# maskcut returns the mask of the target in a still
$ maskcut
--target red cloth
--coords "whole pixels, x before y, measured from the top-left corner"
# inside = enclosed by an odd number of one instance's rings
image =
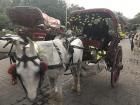
[[[16,64],[11,64],[8,70],[8,74],[10,74],[12,78],[12,85],[18,84],[17,83],[17,79],[14,73],[15,71],[13,70],[16,70]],[[40,63],[41,69],[41,70],[46,71],[47,71],[48,67],[48,64],[44,62],[42,62]]]
[[[16,64],[11,64],[8,70],[8,72],[11,76],[12,74],[14,69],[15,71],[16,67]]]
[[[17,84],[17,80],[15,76],[13,75],[14,71],[15,69],[16,71],[16,64],[11,64],[8,70],[8,74],[10,74],[12,78],[12,85],[13,85]]]
[[[48,64],[42,61],[43,62],[40,62],[41,69],[45,71],[49,70],[48,69]]]

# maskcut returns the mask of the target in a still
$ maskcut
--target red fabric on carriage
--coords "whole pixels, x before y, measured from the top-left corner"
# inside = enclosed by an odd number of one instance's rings
[[[8,70],[8,74],[10,74],[12,78],[12,85],[18,84],[17,83],[17,79],[15,78],[13,74],[14,70],[16,70],[16,64],[11,64]]]

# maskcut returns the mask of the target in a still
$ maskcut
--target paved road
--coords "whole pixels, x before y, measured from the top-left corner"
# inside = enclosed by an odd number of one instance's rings
[[[134,56],[132,52],[130,51],[130,47],[129,40],[125,40],[120,43],[123,45],[123,58],[124,68],[122,72],[121,73],[119,82],[118,86],[114,89],[113,90],[110,86],[110,73],[106,71],[105,70],[98,74],[99,75],[94,75],[87,78],[83,78],[82,81],[82,95],[80,96],[74,95],[76,94],[71,94],[70,91],[66,92],[65,101],[66,99],[65,105],[140,105],[140,55],[138,55]]]
[[[80,96],[76,94],[71,92],[70,87],[70,82],[68,82],[69,78],[72,78],[70,77],[63,77],[65,78],[64,80],[67,84],[64,89],[64,96],[65,98],[64,105],[140,105],[140,59],[140,55],[134,55],[130,50],[129,40],[125,40],[120,43],[123,45],[123,58],[124,68],[122,72],[121,73],[119,82],[118,86],[114,89],[113,90],[110,86],[110,73],[104,70],[100,73],[96,75],[86,76],[81,79],[82,83],[82,92]],[[32,105],[28,100],[24,99],[25,94],[24,93],[20,85],[12,86],[10,83],[10,78],[8,74],[7,73],[7,69],[9,65],[9,63],[8,59],[0,60],[0,105]],[[33,105],[46,105],[47,105],[47,98],[43,98],[37,103]]]

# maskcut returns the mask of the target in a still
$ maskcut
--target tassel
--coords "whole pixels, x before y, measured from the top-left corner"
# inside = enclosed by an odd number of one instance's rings
[[[10,74],[12,78],[12,85],[13,85],[17,84],[16,73],[15,75],[16,70],[15,72],[16,68],[16,64],[11,64],[11,65],[8,70],[8,74]]]
[[[47,71],[48,69],[48,64],[47,63],[42,61],[41,63],[40,61],[40,69],[44,71]]]
[[[16,64],[11,64],[11,65],[8,70],[8,74],[12,75],[13,72],[16,68]]]

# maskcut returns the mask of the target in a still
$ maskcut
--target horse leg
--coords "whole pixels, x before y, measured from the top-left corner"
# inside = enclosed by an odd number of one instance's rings
[[[54,78],[49,78],[49,85],[50,83],[49,89],[49,93],[53,93],[54,92],[55,80]]]
[[[54,86],[55,82],[53,78],[48,78],[49,82],[49,94],[48,101],[48,105],[55,105],[55,99],[54,96],[55,98]]]
[[[87,72],[89,69],[88,70],[86,62],[82,62],[81,67],[81,69],[80,76],[85,77],[86,77],[87,73]]]
[[[72,91],[77,91],[77,73],[75,72],[77,72],[75,67],[72,67],[71,69],[73,78]]]
[[[80,74],[81,66],[80,62],[77,66],[77,71],[76,69],[77,73],[77,78],[76,76],[77,80],[76,78],[77,82],[77,91],[79,96],[81,92],[80,79]]]
[[[81,91],[80,84],[80,74],[81,64],[79,62],[78,66],[77,64],[75,68],[74,66],[72,70],[73,76],[74,81],[72,86],[72,90],[77,92],[79,96]]]
[[[51,105],[63,105],[63,99],[62,86],[62,75],[58,76],[54,78],[49,78],[49,83],[50,81],[51,88],[49,92],[49,98],[48,96],[49,100],[48,98],[48,104]]]
[[[55,82],[55,92],[57,105],[63,105],[64,100],[63,97],[62,84],[62,80],[63,76],[62,78],[63,75],[62,75],[58,76],[58,77]]]

